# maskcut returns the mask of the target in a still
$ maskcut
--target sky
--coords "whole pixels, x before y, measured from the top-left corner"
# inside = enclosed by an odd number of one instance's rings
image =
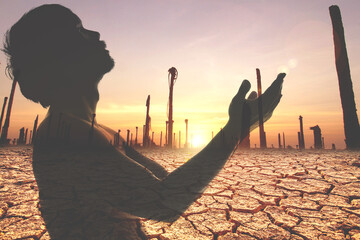
[[[225,125],[228,119],[228,106],[243,80],[248,79],[252,85],[252,90],[256,90],[256,67],[261,70],[263,90],[267,88],[280,72],[287,72],[283,87],[283,96],[271,119],[265,125],[268,147],[278,147],[277,135],[284,132],[286,139],[286,145],[297,146],[297,133],[299,129],[299,115],[303,115],[305,142],[307,149],[314,144],[313,133],[309,128],[318,124],[321,129],[327,149],[334,143],[338,149],[345,148],[342,112],[335,64],[332,28],[328,7],[337,4],[341,10],[355,96],[356,105],[360,106],[360,19],[358,15],[360,8],[360,1],[356,0],[339,1],[333,0],[314,1],[310,0],[297,1],[281,0],[268,1],[262,0],[226,0],[222,1],[206,0],[132,0],[127,1],[103,0],[89,0],[85,1],[75,0],[43,1],[39,0],[0,0],[0,34],[2,38],[8,29],[26,12],[35,7],[48,3],[59,3],[69,8],[80,17],[85,28],[99,32],[115,62],[115,68],[103,78],[99,86],[100,98],[97,108],[97,121],[114,129],[120,129],[124,138],[127,129],[134,133],[137,125],[140,130],[145,123],[146,97],[151,94],[150,113],[155,139],[159,143],[160,131],[164,136],[169,91],[168,82],[168,68],[176,67],[179,74],[174,87],[174,129],[177,141],[180,130],[182,145],[185,140],[185,119],[189,119],[189,138],[195,146],[204,144]],[[15,95],[9,131],[9,138],[17,138],[21,127],[32,129],[36,114],[42,121],[47,110],[23,97],[17,87]],[[5,96],[9,96],[12,81],[5,75],[6,55],[0,52],[0,106]],[[250,134],[251,147],[259,146],[259,134],[257,129]]]

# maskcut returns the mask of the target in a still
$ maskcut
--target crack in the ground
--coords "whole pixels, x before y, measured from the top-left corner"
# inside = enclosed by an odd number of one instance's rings
[[[293,235],[308,239],[312,230],[316,234],[325,235],[330,234],[326,228],[316,228],[316,224],[322,222],[342,232],[346,237],[351,238],[355,233],[360,232],[359,226],[355,225],[360,221],[360,201],[351,202],[360,198],[360,180],[360,168],[346,168],[347,165],[338,161],[342,153],[338,153],[336,158],[329,153],[328,157],[313,157],[307,151],[299,152],[275,152],[280,156],[271,162],[267,162],[273,153],[266,152],[266,156],[259,152],[253,151],[245,155],[244,166],[240,166],[238,159],[242,159],[240,155],[234,155],[225,168],[224,172],[219,174],[210,185],[214,184],[214,188],[205,193],[196,201],[198,205],[187,213],[182,215],[186,221],[190,223],[189,227],[206,238],[219,239],[224,235],[234,236],[241,234],[259,239],[261,238],[248,233],[246,229],[260,223],[255,221],[250,221],[244,226],[232,218],[232,212],[240,213],[244,216],[257,216],[266,215],[269,222]],[[0,155],[6,156],[13,153],[14,157],[5,158],[5,162],[1,163],[0,169],[14,171],[11,182],[17,188],[14,194],[26,186],[32,188],[35,195],[38,190],[34,184],[34,180],[26,180],[31,174],[31,166],[24,168],[11,167],[10,163],[16,166],[21,158],[27,163],[20,162],[19,166],[32,163],[28,159],[30,155],[19,151],[2,154],[0,149]],[[352,220],[338,226],[333,226],[330,218],[317,217],[321,211],[329,211],[334,204],[344,215],[351,216]],[[220,209],[225,213],[219,220],[219,224],[224,224],[230,228],[219,228],[216,232],[209,226],[201,226],[201,232],[196,225],[201,223],[201,217],[207,221],[211,221],[211,215]],[[34,200],[19,201],[23,195],[19,194],[14,202],[8,201],[8,207],[2,206],[3,216],[0,220],[0,223],[11,218],[8,214],[8,209]],[[162,154],[163,164],[173,169],[181,163],[174,158],[166,159],[167,154]],[[13,227],[19,225],[29,217],[18,215],[12,217],[19,220],[8,225]],[[266,207],[275,208],[280,212],[296,218],[289,218],[284,215],[284,222],[282,216],[268,211]],[[238,204],[235,195],[240,196],[245,205],[250,204],[246,207],[239,206],[236,210],[231,204]],[[176,231],[173,223],[171,227],[165,226],[161,228],[162,234]],[[246,202],[246,198],[255,199],[259,204]],[[195,224],[188,217],[200,216]],[[332,195],[331,199],[323,201],[323,197]],[[2,190],[11,184],[1,184]],[[159,240],[161,234],[151,235]],[[14,178],[19,176],[21,180],[14,182]],[[141,231],[141,223],[137,227],[137,231]],[[305,202],[302,207],[302,202],[296,203],[297,199]],[[47,231],[43,231],[40,236],[41,238]],[[283,199],[289,199],[282,204]],[[34,235],[29,234],[25,239]],[[345,207],[347,203],[353,205]],[[155,154],[152,158],[158,159]],[[290,207],[296,210],[289,211]],[[241,225],[243,230],[238,231]],[[245,195],[250,187],[250,192]],[[254,227],[251,231],[258,229]],[[206,201],[205,197],[209,197]]]

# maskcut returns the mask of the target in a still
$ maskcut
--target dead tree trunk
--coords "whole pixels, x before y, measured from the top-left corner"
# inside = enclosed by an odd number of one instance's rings
[[[343,116],[345,136],[346,148],[351,149],[360,148],[360,130],[354,97],[354,95],[347,53],[344,32],[340,10],[338,6],[334,5],[329,8],[333,29],[333,33],[335,52],[336,66],[338,78],[341,100],[343,112]]]
[[[4,101],[1,113],[0,120],[0,134],[1,132],[2,121],[3,119],[4,113],[7,101],[8,98],[6,97],[5,96]]]
[[[9,140],[7,139],[9,124],[10,126],[10,118],[12,106],[14,95],[17,81],[13,80],[11,91],[8,104],[6,117],[5,120],[4,124],[2,128],[0,140],[0,144],[8,144],[9,142]]]
[[[257,67],[256,71],[257,75],[257,84],[258,92],[257,96],[259,97],[258,102],[259,121],[259,126],[260,144],[260,148],[267,148],[266,140],[266,136],[264,130],[263,114],[262,105],[262,98],[260,97],[262,93],[261,80],[260,70]]]

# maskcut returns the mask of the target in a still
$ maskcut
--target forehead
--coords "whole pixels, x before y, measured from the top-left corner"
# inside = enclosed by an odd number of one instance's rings
[[[69,10],[70,12],[68,13],[69,21],[70,21],[74,24],[77,25],[82,23],[80,18],[74,13]]]
[[[52,28],[75,26],[81,22],[80,18],[69,9],[61,5],[55,4],[50,4],[48,5],[43,5],[32,10],[25,14],[21,20],[20,18],[21,25],[27,25],[31,28],[36,28],[36,27],[45,29]]]
[[[51,21],[54,26],[76,26],[80,24],[81,24],[81,19],[69,9],[63,7],[55,10],[57,11],[53,12],[52,18],[51,16]]]

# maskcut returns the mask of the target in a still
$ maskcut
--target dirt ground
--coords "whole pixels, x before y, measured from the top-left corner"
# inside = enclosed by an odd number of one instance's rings
[[[270,149],[264,150],[252,149],[250,150],[238,150],[202,195],[177,221],[171,224],[141,219],[141,230],[148,239],[251,239],[360,239],[360,151],[304,150],[306,151]],[[0,239],[50,239],[38,208],[38,190],[32,170],[32,148],[25,146],[0,148]],[[157,161],[171,171],[182,164],[196,152],[188,150],[158,150],[142,151],[145,155]]]

